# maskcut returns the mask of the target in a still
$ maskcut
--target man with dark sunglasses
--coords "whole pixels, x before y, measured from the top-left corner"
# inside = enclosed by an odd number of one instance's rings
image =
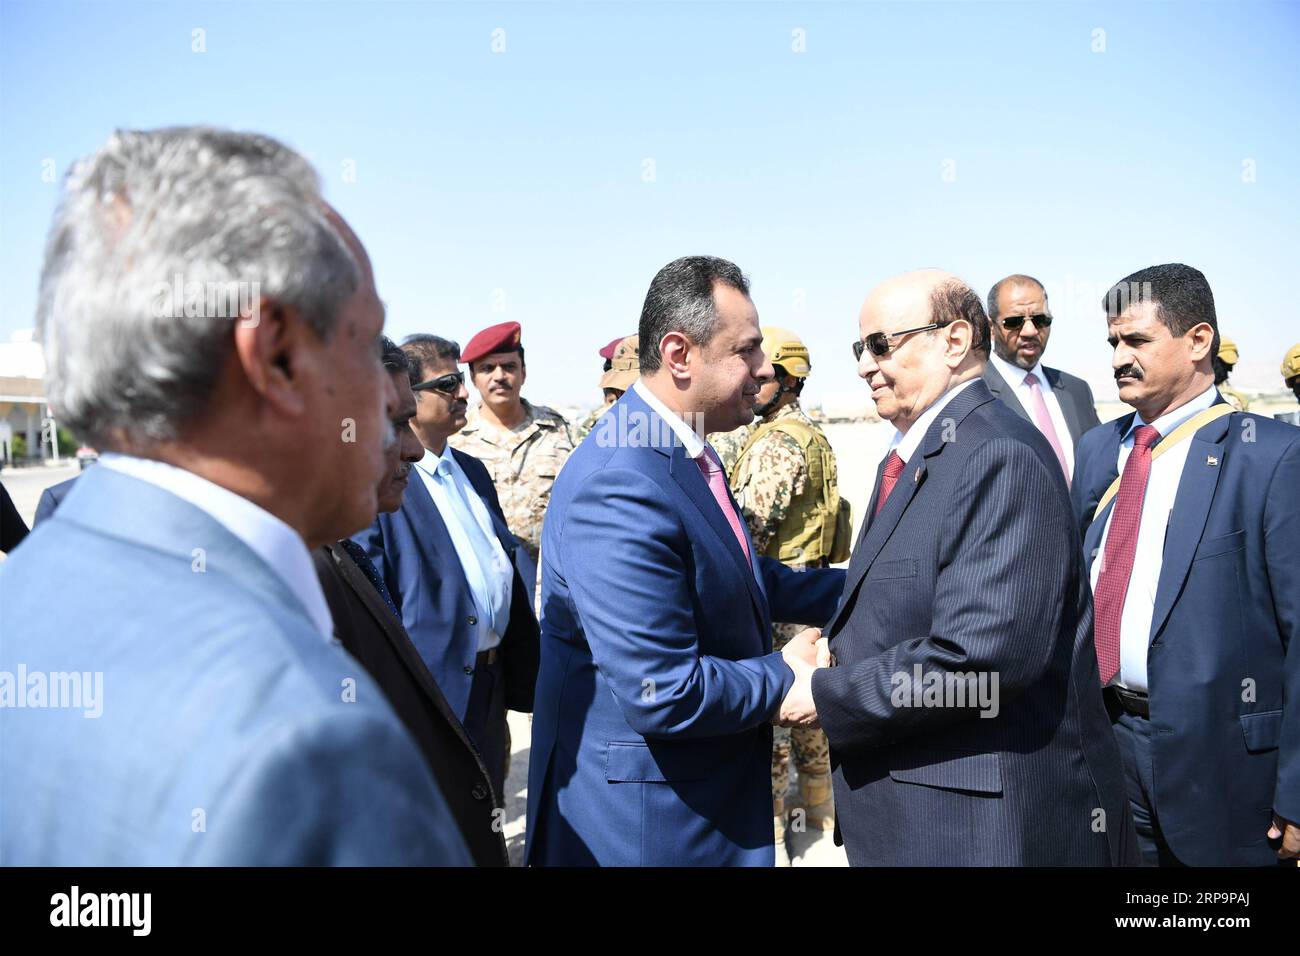
[[[1109,865],[1136,861],[1136,841],[1125,797],[1123,771],[1100,693],[1091,686],[1097,672],[1087,580],[1069,497],[1054,451],[1040,432],[996,400],[981,379],[990,346],[989,324],[979,296],[954,275],[927,269],[888,280],[870,293],[859,316],[858,375],[866,382],[881,418],[897,428],[854,548],[837,611],[826,628],[831,664],[811,673],[811,701],[788,700],[783,710],[800,717],[799,703],[807,703],[829,739],[838,830],[851,865]]]
[[[1039,281],[1027,275],[1015,274],[999,280],[988,293],[988,313],[991,324],[993,352],[982,376],[992,393],[1018,414],[1035,425],[1052,446],[1068,482],[1074,470],[1074,450],[1082,434],[1099,423],[1091,390],[1083,380],[1060,370],[1044,366],[1041,361],[1049,340],[1052,318],[1045,289]]]

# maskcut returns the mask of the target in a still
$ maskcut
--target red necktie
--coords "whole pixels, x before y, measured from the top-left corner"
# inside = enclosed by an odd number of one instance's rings
[[[1094,594],[1094,630],[1100,679],[1103,686],[1108,685],[1120,668],[1120,629],[1123,610],[1134,563],[1144,497],[1151,464],[1151,446],[1162,437],[1154,427],[1143,425],[1135,430],[1133,448],[1126,461],[1120,486],[1110,518],[1103,560]]]
[[[904,462],[895,451],[891,451],[887,457],[881,479],[880,487],[874,514],[879,514],[902,473],[904,466]]]

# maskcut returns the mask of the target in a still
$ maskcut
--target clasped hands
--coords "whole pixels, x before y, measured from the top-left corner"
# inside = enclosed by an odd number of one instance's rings
[[[817,628],[808,628],[791,639],[781,651],[784,660],[794,673],[795,679],[781,706],[773,723],[779,726],[792,727],[819,728],[820,724],[813,698],[811,682],[812,675],[817,669],[834,665],[834,660],[829,648],[827,639],[821,636],[821,630]]]

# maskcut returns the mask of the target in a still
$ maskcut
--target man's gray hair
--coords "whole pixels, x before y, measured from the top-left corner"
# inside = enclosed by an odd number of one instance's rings
[[[170,439],[205,406],[233,344],[234,321],[258,321],[258,300],[295,309],[323,340],[332,334],[344,302],[360,287],[361,268],[337,228],[328,220],[315,171],[303,157],[267,136],[199,127],[115,132],[100,150],[72,166],[47,240],[36,319],[37,334],[44,346],[47,398],[56,413],[79,438],[110,449],[125,440],[141,444]]]
[[[642,375],[656,372],[661,365],[660,342],[668,332],[680,332],[699,345],[707,345],[716,331],[717,319],[713,295],[715,284],[723,284],[749,295],[749,282],[738,267],[728,260],[710,256],[690,256],[677,259],[662,268],[653,279],[645,300],[639,323],[639,364]]]

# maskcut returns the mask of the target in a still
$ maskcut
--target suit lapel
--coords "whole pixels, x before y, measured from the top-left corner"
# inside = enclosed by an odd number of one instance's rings
[[[1032,421],[1027,411],[1017,397],[1014,390],[996,368],[990,359],[986,364],[983,376],[984,381],[993,396],[1003,401],[1010,408],[1027,421]]]
[[[1115,506],[1116,495],[1100,513],[1095,515],[1088,528],[1084,538],[1085,562],[1085,567],[1088,573],[1091,573],[1092,565],[1099,555],[1100,540],[1110,516]],[[1114,480],[1113,476],[1103,485],[1103,490]],[[1096,498],[1100,498],[1100,493],[1097,494]]]
[[[1060,407],[1067,426],[1072,445],[1076,450],[1082,436],[1081,417],[1075,399],[1075,395],[1065,387],[1064,381],[1059,371],[1055,369],[1043,366],[1045,375]]]
[[[411,509],[410,515],[413,519],[413,536],[423,553],[422,558],[428,567],[440,568],[456,576],[465,598],[471,606],[475,601],[452,538],[425,482],[425,476],[420,474],[418,489],[409,489],[403,500],[402,510]]]
[[[958,428],[974,408],[994,400],[992,393],[982,382],[976,381],[954,397],[930,425],[918,449],[910,458],[880,513],[873,518],[863,518],[866,530],[852,556],[846,576],[844,593],[836,613],[835,625],[851,604],[848,598],[858,587],[881,550],[893,534],[912,500],[924,482],[929,469],[948,443],[944,438],[947,422],[952,420]],[[874,511],[883,462],[877,476],[877,491],[873,494],[871,507]]]
[[[765,600],[756,580],[754,567],[743,553],[730,524],[723,515],[697,463],[687,455],[684,447],[677,443],[669,455],[669,474],[686,494],[720,540],[721,545],[738,569],[742,571],[747,581],[751,596],[762,618],[766,619]],[[750,540],[751,556],[753,546]]]
[[[1201,429],[1189,441],[1189,447],[1169,521],[1168,530],[1154,608],[1150,635],[1153,640],[1160,632],[1183,585],[1206,523],[1224,461],[1224,448],[1230,420],[1229,416],[1212,422]]]

